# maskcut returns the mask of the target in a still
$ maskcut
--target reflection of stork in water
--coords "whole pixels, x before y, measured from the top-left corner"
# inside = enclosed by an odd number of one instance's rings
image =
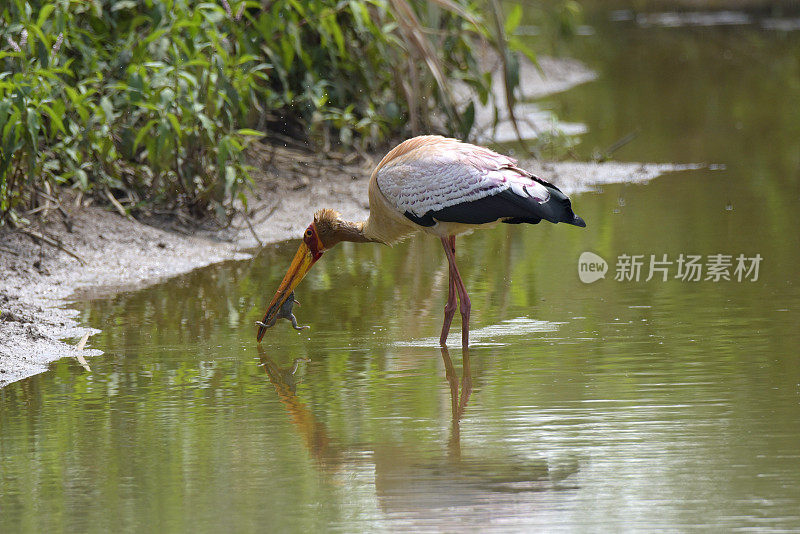
[[[300,401],[296,395],[297,379],[296,373],[300,362],[307,362],[311,360],[297,357],[289,368],[281,368],[269,357],[263,348],[259,345],[259,353],[260,361],[281,402],[285,407],[291,418],[291,422],[299,431],[308,449],[321,466],[328,467],[334,467],[341,463],[341,450],[333,445],[324,424],[320,423],[304,403]]]
[[[331,459],[339,458],[343,451],[337,447],[332,446],[332,442],[324,425],[318,421],[306,404],[300,401],[296,394],[298,369],[301,362],[310,362],[305,358],[295,358],[291,366],[283,368],[268,356],[263,346],[258,345],[260,364],[264,369],[282,404],[286,407],[292,422],[299,431],[312,454],[322,465],[337,464],[340,460],[331,463]],[[459,397],[459,381],[447,348],[441,347],[441,354],[445,369],[446,379],[450,386],[451,414],[452,427],[449,443],[449,447],[456,457],[460,456],[460,440],[459,423],[468,402],[472,389],[471,373],[468,348],[463,351],[463,366],[461,384],[461,393]]]
[[[375,445],[373,453],[376,491],[381,508],[395,517],[403,517],[402,530],[460,530],[460,524],[470,529],[476,525],[486,525],[504,515],[517,518],[525,506],[535,506],[538,502],[529,496],[544,490],[551,490],[561,486],[561,479],[574,473],[577,467],[564,472],[552,472],[546,459],[531,459],[513,455],[476,453],[480,443],[467,443],[473,451],[462,454],[461,422],[472,392],[472,378],[469,349],[465,347],[462,354],[462,373],[459,393],[459,380],[447,347],[440,347],[441,355],[450,392],[451,410],[451,430],[446,456],[437,457],[402,444],[382,443]]]
[[[521,505],[536,505],[536,499],[527,496],[546,490],[569,488],[561,480],[577,471],[577,464],[557,473],[551,472],[547,459],[535,460],[514,456],[473,454],[462,456],[459,425],[472,391],[471,371],[468,351],[464,352],[460,395],[458,378],[447,348],[440,349],[449,386],[452,427],[446,455],[433,455],[415,441],[395,443],[390,440],[341,446],[348,436],[332,437],[306,404],[300,401],[295,393],[298,358],[291,367],[281,368],[259,347],[261,362],[292,422],[321,471],[329,475],[343,474],[343,484],[357,484],[360,490],[366,481],[359,478],[359,473],[374,473],[374,487],[379,507],[391,517],[402,518],[403,526],[414,525],[418,519],[420,525],[437,530],[452,530],[456,520],[472,525],[483,524],[504,514],[518,515]]]
[[[447,347],[440,347],[441,354],[445,369],[446,378],[450,386],[451,404],[452,413],[451,434],[449,443],[451,454],[460,457],[460,421],[470,397],[472,390],[472,381],[469,354],[469,349],[464,346],[462,356],[462,367],[461,394],[459,397],[459,382]]]
[[[526,223],[537,224],[543,219],[554,223],[562,222],[583,227],[585,222],[573,213],[570,201],[559,189],[517,166],[516,160],[485,148],[438,136],[420,136],[405,141],[389,152],[373,171],[369,184],[370,215],[366,221],[356,223],[343,220],[334,210],[322,210],[315,213],[314,220],[306,230],[302,242],[259,327],[257,338],[260,342],[296,286],[325,251],[342,241],[392,243],[418,231],[424,231],[441,239],[449,265],[449,289],[440,341],[444,346],[456,308],[457,295],[462,317],[462,346],[468,346],[470,300],[456,264],[455,253],[455,235],[498,222],[513,224]]]

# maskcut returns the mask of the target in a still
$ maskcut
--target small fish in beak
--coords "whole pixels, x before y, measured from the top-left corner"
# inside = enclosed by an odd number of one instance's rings
[[[292,291],[284,302],[280,307],[277,314],[270,319],[269,323],[265,323],[260,321],[256,321],[256,325],[265,328],[269,328],[275,325],[278,319],[283,318],[291,321],[293,328],[298,331],[310,328],[310,326],[306,325],[300,326],[293,312],[293,307],[295,304],[300,305],[299,301],[295,300],[294,291]]]

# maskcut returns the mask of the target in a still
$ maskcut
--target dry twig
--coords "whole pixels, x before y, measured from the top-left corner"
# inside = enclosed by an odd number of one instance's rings
[[[24,228],[20,228],[17,230],[34,239],[42,242],[60,250],[77,260],[80,264],[85,266],[86,262],[77,254],[59,242],[45,235],[35,231]]]
[[[108,188],[105,191],[106,196],[121,216],[126,218],[131,219],[133,218],[127,213],[125,209],[121,204],[114,196]]]

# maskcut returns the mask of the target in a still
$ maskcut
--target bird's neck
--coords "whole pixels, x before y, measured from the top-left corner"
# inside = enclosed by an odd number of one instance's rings
[[[407,218],[400,216],[389,216],[384,212],[372,210],[367,220],[358,224],[366,241],[375,242],[391,245],[400,241],[419,230]]]
[[[341,221],[336,231],[339,241],[356,242],[379,242],[365,230],[366,222],[364,221],[357,222],[347,221]]]

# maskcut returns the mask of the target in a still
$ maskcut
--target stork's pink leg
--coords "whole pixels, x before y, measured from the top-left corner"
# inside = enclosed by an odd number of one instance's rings
[[[448,274],[449,283],[448,298],[444,311],[444,321],[440,338],[440,345],[445,346],[452,320],[457,306],[455,282],[452,267],[448,258],[449,267]],[[442,237],[441,240],[446,252],[450,249],[455,254],[455,235],[448,238]]]
[[[457,267],[455,257],[455,236],[450,236],[450,242],[451,246],[444,246],[450,267],[450,271],[451,281],[454,281],[460,304],[460,309],[462,317],[462,346],[467,348],[469,333],[469,322],[471,306],[470,300]],[[446,241],[442,238],[443,243]]]

